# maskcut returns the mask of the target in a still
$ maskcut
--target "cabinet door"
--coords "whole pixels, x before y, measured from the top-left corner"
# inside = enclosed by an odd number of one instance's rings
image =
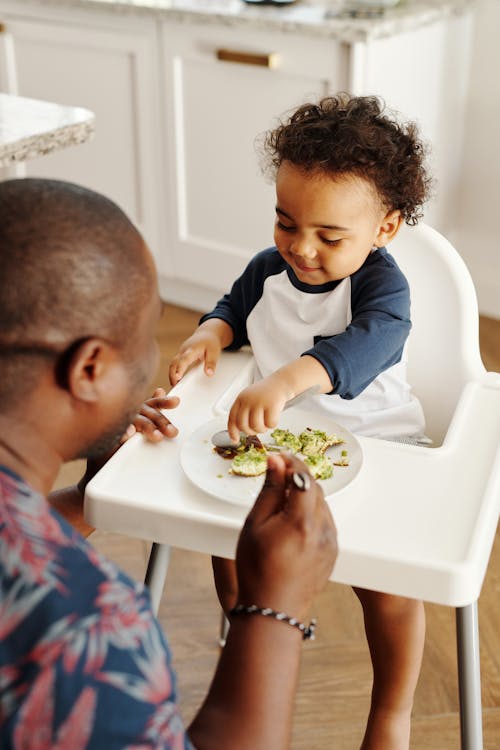
[[[12,17],[6,19],[6,24],[13,37],[18,81],[18,93],[23,96],[88,108],[96,114],[96,130],[94,139],[86,144],[71,147],[25,163],[29,176],[44,176],[74,181],[102,192],[117,202],[143,230],[152,250],[157,252],[159,244],[157,145],[159,141],[157,106],[157,72],[156,37],[154,24],[142,27],[107,29],[97,25],[100,16],[93,17],[91,25],[87,16],[82,24],[71,8],[66,14],[71,23],[57,19],[50,22]]]
[[[333,40],[214,26],[165,23],[164,29],[166,115],[169,163],[174,169],[169,176],[169,203],[173,208],[168,223],[171,266],[161,268],[165,275],[219,291],[226,289],[256,251],[273,244],[273,231],[275,196],[273,185],[267,184],[260,171],[254,145],[257,136],[276,123],[279,115],[305,101],[329,93],[344,85],[348,50]]]

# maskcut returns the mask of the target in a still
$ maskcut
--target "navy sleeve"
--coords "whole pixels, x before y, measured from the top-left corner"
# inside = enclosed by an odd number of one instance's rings
[[[355,398],[382,372],[400,361],[406,340],[411,329],[410,314],[410,294],[407,280],[391,256],[383,249],[371,254],[361,269],[351,276],[351,304],[352,320],[344,332],[333,336],[316,339],[314,347],[303,353],[314,357],[326,368],[333,386],[331,393],[346,399]]]
[[[233,284],[229,293],[224,295],[217,303],[214,309],[200,318],[200,324],[206,320],[213,318],[222,319],[231,326],[234,336],[232,343],[226,348],[230,350],[236,350],[249,343],[246,325],[247,318],[261,297],[265,281],[267,277],[281,272],[286,265],[276,249],[272,247],[258,253],[250,262],[242,274]]]

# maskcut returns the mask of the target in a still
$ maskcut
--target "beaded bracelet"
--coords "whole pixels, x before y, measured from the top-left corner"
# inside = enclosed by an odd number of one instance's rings
[[[230,611],[229,616],[248,615],[257,614],[267,617],[271,617],[277,620],[285,622],[301,631],[303,640],[315,640],[314,633],[317,621],[313,618],[308,626],[300,622],[295,618],[289,616],[283,612],[279,612],[267,607],[263,608],[256,605],[243,605],[241,604],[236,606]]]

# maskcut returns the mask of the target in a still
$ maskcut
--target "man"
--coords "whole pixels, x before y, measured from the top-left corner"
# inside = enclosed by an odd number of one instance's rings
[[[172,748],[279,750],[289,745],[293,699],[297,684],[303,626],[262,610],[267,607],[303,621],[315,594],[326,584],[336,556],[335,528],[322,493],[299,461],[293,457],[271,456],[265,485],[242,530],[237,550],[238,604],[225,647],[205,701],[187,731],[177,711],[175,685],[167,644],[151,610],[147,593],[96,552],[46,501],[62,462],[77,457],[91,458],[80,486],[57,492],[57,505],[78,504],[85,485],[105,454],[115,447],[140,406],[159,359],[154,333],[161,309],[154,262],[138,231],[112,202],[93,192],[65,182],[30,179],[0,183],[0,743],[3,748],[107,749]],[[176,431],[163,416],[151,416],[151,406],[173,407],[177,400],[159,397],[148,404],[139,421],[152,417],[166,436]]]

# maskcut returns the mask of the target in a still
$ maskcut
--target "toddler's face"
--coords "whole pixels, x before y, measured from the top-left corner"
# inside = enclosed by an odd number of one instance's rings
[[[276,181],[277,198],[274,237],[277,248],[284,260],[289,264],[300,281],[314,285],[345,278],[360,268],[375,245],[382,246],[391,239],[399,227],[401,219],[397,211],[387,212],[381,205],[374,188],[366,179],[353,175],[340,175],[334,179],[321,172],[305,172],[289,162],[283,162],[279,168]]]

